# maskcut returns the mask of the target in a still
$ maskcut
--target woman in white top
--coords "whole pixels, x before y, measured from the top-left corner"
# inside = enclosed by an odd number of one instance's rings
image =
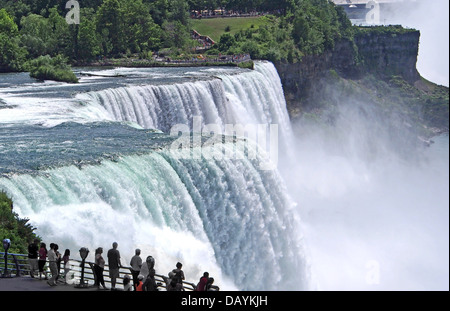
[[[100,247],[96,249],[95,254],[94,272],[95,276],[95,284],[100,290],[100,285],[104,288],[102,289],[107,289],[105,285],[104,277],[103,275],[105,263],[105,261],[103,257],[102,258],[103,248]]]

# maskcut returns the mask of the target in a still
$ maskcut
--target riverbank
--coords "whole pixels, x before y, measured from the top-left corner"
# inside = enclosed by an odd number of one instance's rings
[[[127,67],[142,68],[165,67],[223,67],[221,66],[230,67],[237,67],[247,69],[254,69],[254,61],[247,55],[235,55],[207,56],[199,55],[190,59],[174,58],[167,57],[161,58],[146,59],[134,58],[104,59],[86,63],[77,63],[76,66],[86,67]]]

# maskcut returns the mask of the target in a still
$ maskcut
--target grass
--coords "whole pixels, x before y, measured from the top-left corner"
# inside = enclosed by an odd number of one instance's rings
[[[265,17],[235,17],[231,18],[215,18],[207,19],[191,20],[192,28],[201,34],[211,37],[214,41],[219,42],[220,38],[228,29],[229,31],[227,32],[233,35],[241,30],[249,29],[253,27],[256,29],[263,25],[267,24],[270,21]]]

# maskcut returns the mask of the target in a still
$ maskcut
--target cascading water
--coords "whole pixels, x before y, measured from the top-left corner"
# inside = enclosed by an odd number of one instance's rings
[[[104,119],[134,122],[145,128],[159,129],[164,132],[169,132],[172,126],[179,124],[185,124],[193,128],[192,121],[194,117],[201,117],[203,126],[207,124],[218,124],[224,132],[226,124],[256,125],[261,124],[275,124],[279,126],[280,141],[285,150],[292,140],[292,132],[281,82],[275,67],[271,62],[257,62],[254,71],[238,72],[230,72],[226,70],[218,71],[214,74],[215,78],[204,81],[187,82],[168,85],[140,85],[126,86],[81,94],[76,99],[106,110]]]
[[[211,123],[220,125],[242,123],[279,124],[282,140],[286,144],[291,132],[280,81],[275,69],[270,62],[257,63],[256,71],[221,69],[190,73],[189,81],[169,83],[142,83],[143,77],[105,87],[95,79],[83,78],[79,90],[57,84],[41,87],[49,93],[32,94],[33,84],[23,84],[14,89],[0,90],[6,108],[0,110],[0,129],[4,134],[0,139],[0,187],[13,198],[15,208],[21,217],[28,217],[38,229],[38,233],[49,242],[58,242],[62,248],[87,246],[91,249],[101,246],[106,249],[117,240],[125,261],[134,254],[134,248],[140,247],[144,256],[152,254],[157,260],[156,268],[162,275],[171,270],[175,262],[183,260],[186,276],[194,282],[207,269],[224,289],[263,290],[296,290],[309,288],[309,269],[299,224],[293,212],[293,204],[277,171],[263,171],[258,169],[260,157],[251,159],[246,153],[236,158],[217,158],[211,146],[201,148],[202,156],[189,156],[200,148],[173,150],[170,144],[175,138],[152,131],[124,126],[120,121],[137,123],[143,128],[167,131],[175,124],[189,124],[194,117],[201,116],[203,125]],[[222,145],[230,150],[244,141]],[[61,98],[51,88],[60,89],[67,97]],[[24,88],[30,93],[23,97]],[[25,118],[21,113],[28,110]],[[52,122],[46,122],[50,115]]]

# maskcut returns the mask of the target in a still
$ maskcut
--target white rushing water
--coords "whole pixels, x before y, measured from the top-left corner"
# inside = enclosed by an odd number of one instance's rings
[[[47,170],[36,176],[18,175],[0,179],[0,188],[13,196],[16,211],[22,216],[30,218],[46,241],[57,241],[62,247],[77,248],[85,245],[90,249],[102,246],[106,249],[114,240],[119,243],[124,263],[127,264],[136,247],[141,247],[144,256],[151,255],[155,258],[157,271],[166,274],[178,260],[184,263],[186,276],[194,281],[207,270],[219,280],[222,289],[267,290],[308,289],[308,271],[298,222],[292,216],[293,203],[288,196],[283,182],[276,171],[258,171],[250,160],[204,160],[206,158],[179,160],[180,154],[174,155],[172,151],[163,151],[143,156],[127,156],[116,162],[105,161],[100,165],[88,166],[81,168],[71,166]],[[173,152],[182,154],[190,151],[182,150]],[[298,271],[299,275],[294,275],[289,271]]]

